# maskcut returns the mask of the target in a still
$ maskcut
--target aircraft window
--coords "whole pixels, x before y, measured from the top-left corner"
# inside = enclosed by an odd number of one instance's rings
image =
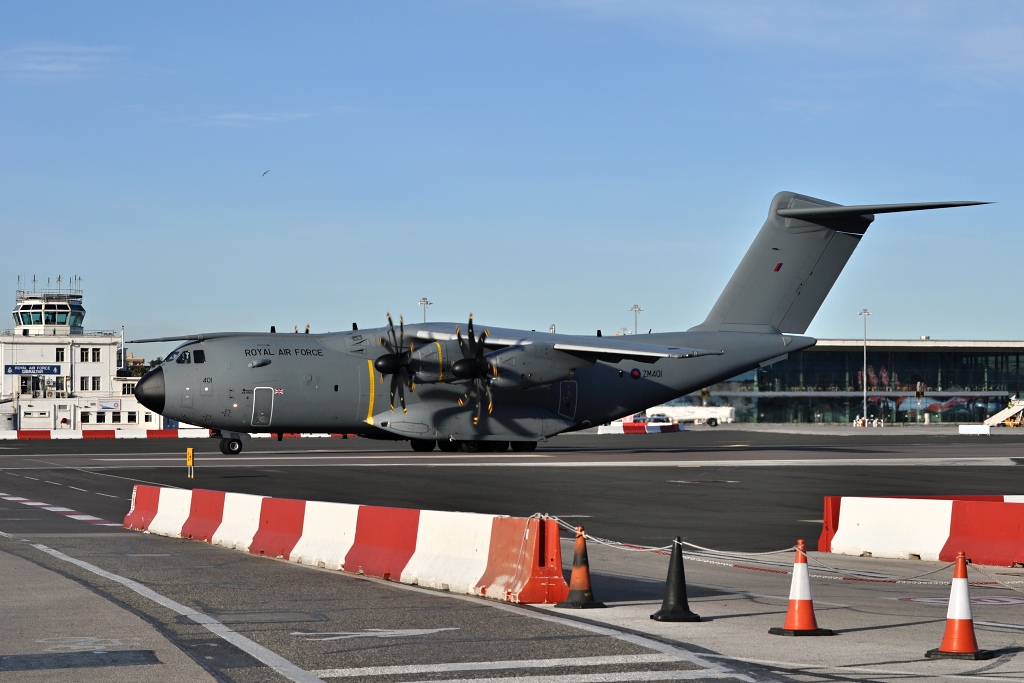
[[[175,361],[176,363],[181,364],[188,364],[191,362],[190,357],[190,352],[186,350],[180,353]]]
[[[205,363],[205,350],[195,350],[192,354],[194,362],[198,364],[201,363]]]
[[[167,355],[162,362],[164,363],[168,363],[176,359],[178,352],[176,349]]]

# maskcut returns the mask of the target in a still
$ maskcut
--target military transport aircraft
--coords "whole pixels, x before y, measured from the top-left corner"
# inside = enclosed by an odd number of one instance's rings
[[[986,202],[955,202],[846,206],[783,191],[773,198],[766,222],[704,322],[686,331],[623,337],[581,336],[492,328],[477,333],[471,314],[465,329],[454,323],[395,324],[389,313],[386,328],[317,334],[219,333],[141,340],[134,342],[185,341],[137,383],[134,393],[143,405],[167,417],[213,430],[224,453],[239,453],[250,433],[352,433],[367,437],[409,440],[415,451],[534,450],[540,439],[612,421],[778,360],[815,344],[815,339],[802,336],[876,214],[975,205]]]

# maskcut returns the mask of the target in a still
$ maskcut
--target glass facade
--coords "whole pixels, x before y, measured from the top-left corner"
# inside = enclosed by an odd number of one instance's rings
[[[1005,407],[1011,397],[1024,395],[1024,342],[867,341],[867,418],[900,423],[946,423],[979,422]],[[772,365],[745,374],[711,387],[709,403],[734,406],[739,422],[849,423],[863,415],[865,378],[863,340],[820,340],[818,345]],[[688,398],[699,403],[697,395]]]

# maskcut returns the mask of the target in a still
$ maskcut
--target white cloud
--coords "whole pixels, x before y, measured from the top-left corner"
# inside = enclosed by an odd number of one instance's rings
[[[100,75],[111,68],[112,58],[120,49],[112,47],[78,46],[74,45],[36,45],[15,47],[0,53],[0,73],[12,78],[33,81],[51,82],[78,79]]]
[[[578,15],[610,21],[624,21],[669,38],[675,36],[702,48],[737,52],[784,48],[807,51],[808,62],[830,56],[854,57],[864,64],[881,64],[937,81],[993,87],[1024,88],[1024,4],[1011,0],[993,0],[980,5],[944,0],[868,0],[852,3],[809,2],[804,0],[724,0],[717,2],[685,0],[562,0],[559,6]]]
[[[283,123],[330,116],[337,114],[355,111],[355,108],[340,106],[321,111],[269,112],[233,112],[180,119],[181,122],[203,127],[239,127]]]

